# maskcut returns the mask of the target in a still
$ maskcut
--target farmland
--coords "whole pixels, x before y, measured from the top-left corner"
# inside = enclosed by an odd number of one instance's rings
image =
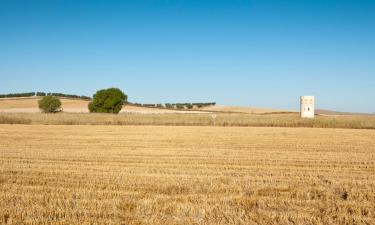
[[[43,125],[153,125],[184,126],[212,126],[213,122],[211,114],[218,114],[215,122],[216,126],[265,127],[300,127],[323,128],[375,129],[375,116],[372,114],[346,114],[335,112],[327,112],[317,115],[316,119],[312,120],[300,118],[298,113],[294,112],[278,110],[247,107],[213,106],[190,110],[165,109],[144,107],[129,105],[125,105],[120,114],[116,115],[100,114],[101,113],[88,114],[88,101],[76,99],[61,98],[64,113],[50,114],[39,113],[38,103],[39,97],[33,97],[31,98],[16,98],[0,99],[0,124],[20,124]]]
[[[375,130],[303,128],[177,126],[142,126],[30,125],[12,125],[2,124],[0,130],[0,223],[11,224],[218,224],[375,224]]]
[[[193,114],[183,113],[175,114],[171,113],[163,114],[148,114],[132,113],[128,114],[122,113],[117,115],[78,113],[59,113],[55,114],[33,113],[0,113],[0,124],[18,124],[41,125],[151,125],[186,126],[213,126],[212,118],[210,113],[200,114]],[[370,129],[375,129],[375,116],[319,116],[313,120],[307,119],[301,119],[298,114],[276,114],[258,115],[238,113],[218,113],[215,122],[216,126],[236,127],[301,127],[324,128]]]
[[[195,113],[203,114],[209,112],[220,112],[243,113],[260,114],[264,113],[281,112],[285,112],[287,111],[278,110],[257,108],[239,107],[217,106],[212,106],[200,108],[196,108],[193,110],[180,110],[161,108],[143,107],[135,105],[125,105],[122,109],[122,113],[154,114],[197,114]],[[38,101],[42,97],[28,97],[24,98],[10,98],[0,99],[0,112],[5,113],[35,113],[40,111],[38,107]],[[84,113],[88,112],[88,105],[89,101],[85,100],[68,98],[61,98],[62,106],[64,112],[73,113]]]

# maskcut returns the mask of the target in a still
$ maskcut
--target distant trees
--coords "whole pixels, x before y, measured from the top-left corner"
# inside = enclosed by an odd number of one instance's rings
[[[169,103],[166,103],[165,106],[166,108],[171,109],[175,107],[171,104]]]
[[[193,109],[193,105],[190,103],[186,103],[185,106],[187,109]]]
[[[192,103],[192,105],[197,107],[198,108],[206,107],[210,106],[214,106],[217,104],[214,102],[210,102],[212,103]]]
[[[54,113],[60,111],[61,103],[60,99],[56,97],[52,96],[46,96],[44,97],[38,101],[39,108],[42,112],[47,113]]]
[[[111,88],[107,89],[104,89],[97,91],[93,98],[92,102],[89,103],[89,111],[93,113],[118,113],[121,111],[123,104],[127,102],[127,95],[123,93],[120,89],[116,88]]]
[[[208,103],[174,103],[156,104],[148,104],[132,103],[128,103],[131,105],[145,107],[154,108],[158,108],[177,109],[188,109],[201,108],[211,106],[213,106],[217,104],[214,102],[210,102]]]
[[[184,109],[184,107],[185,109],[184,104],[176,103],[176,108],[179,109]]]
[[[5,98],[20,97],[30,97],[35,96],[35,92],[27,92],[23,93],[14,93],[4,94],[0,94],[0,98]]]
[[[58,97],[73,98],[87,100],[91,100],[91,97],[86,96],[82,95],[67,94],[61,93],[46,93],[48,94],[41,92],[38,93],[43,94],[44,94],[48,96],[56,96]]]
[[[28,97],[39,96],[37,97],[52,96],[60,97],[71,98],[87,100],[91,100],[91,97],[86,96],[82,95],[78,95],[59,93],[49,93],[41,92],[37,91],[39,92],[34,92],[16,93],[4,94],[0,94],[0,98],[5,98],[24,97]]]

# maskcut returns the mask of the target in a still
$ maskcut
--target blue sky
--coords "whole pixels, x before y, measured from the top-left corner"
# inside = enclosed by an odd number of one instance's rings
[[[288,1],[272,0],[137,0],[132,1],[28,0],[0,0],[0,93],[34,91],[48,91],[92,95],[97,89],[115,86],[124,90],[129,96],[129,101],[146,103],[215,101],[220,104],[292,109],[298,109],[300,95],[316,95],[317,107],[344,111],[375,112],[375,1],[366,0],[292,0]]]

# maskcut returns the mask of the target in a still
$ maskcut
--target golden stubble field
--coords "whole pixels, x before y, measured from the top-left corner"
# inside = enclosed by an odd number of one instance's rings
[[[375,130],[297,128],[217,127],[128,126],[0,125],[0,223],[5,224],[212,224],[375,224]]]

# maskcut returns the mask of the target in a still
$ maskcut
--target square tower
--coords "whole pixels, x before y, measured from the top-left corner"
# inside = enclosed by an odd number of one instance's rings
[[[301,118],[314,118],[315,114],[315,97],[313,96],[301,96],[300,99],[300,114]]]

